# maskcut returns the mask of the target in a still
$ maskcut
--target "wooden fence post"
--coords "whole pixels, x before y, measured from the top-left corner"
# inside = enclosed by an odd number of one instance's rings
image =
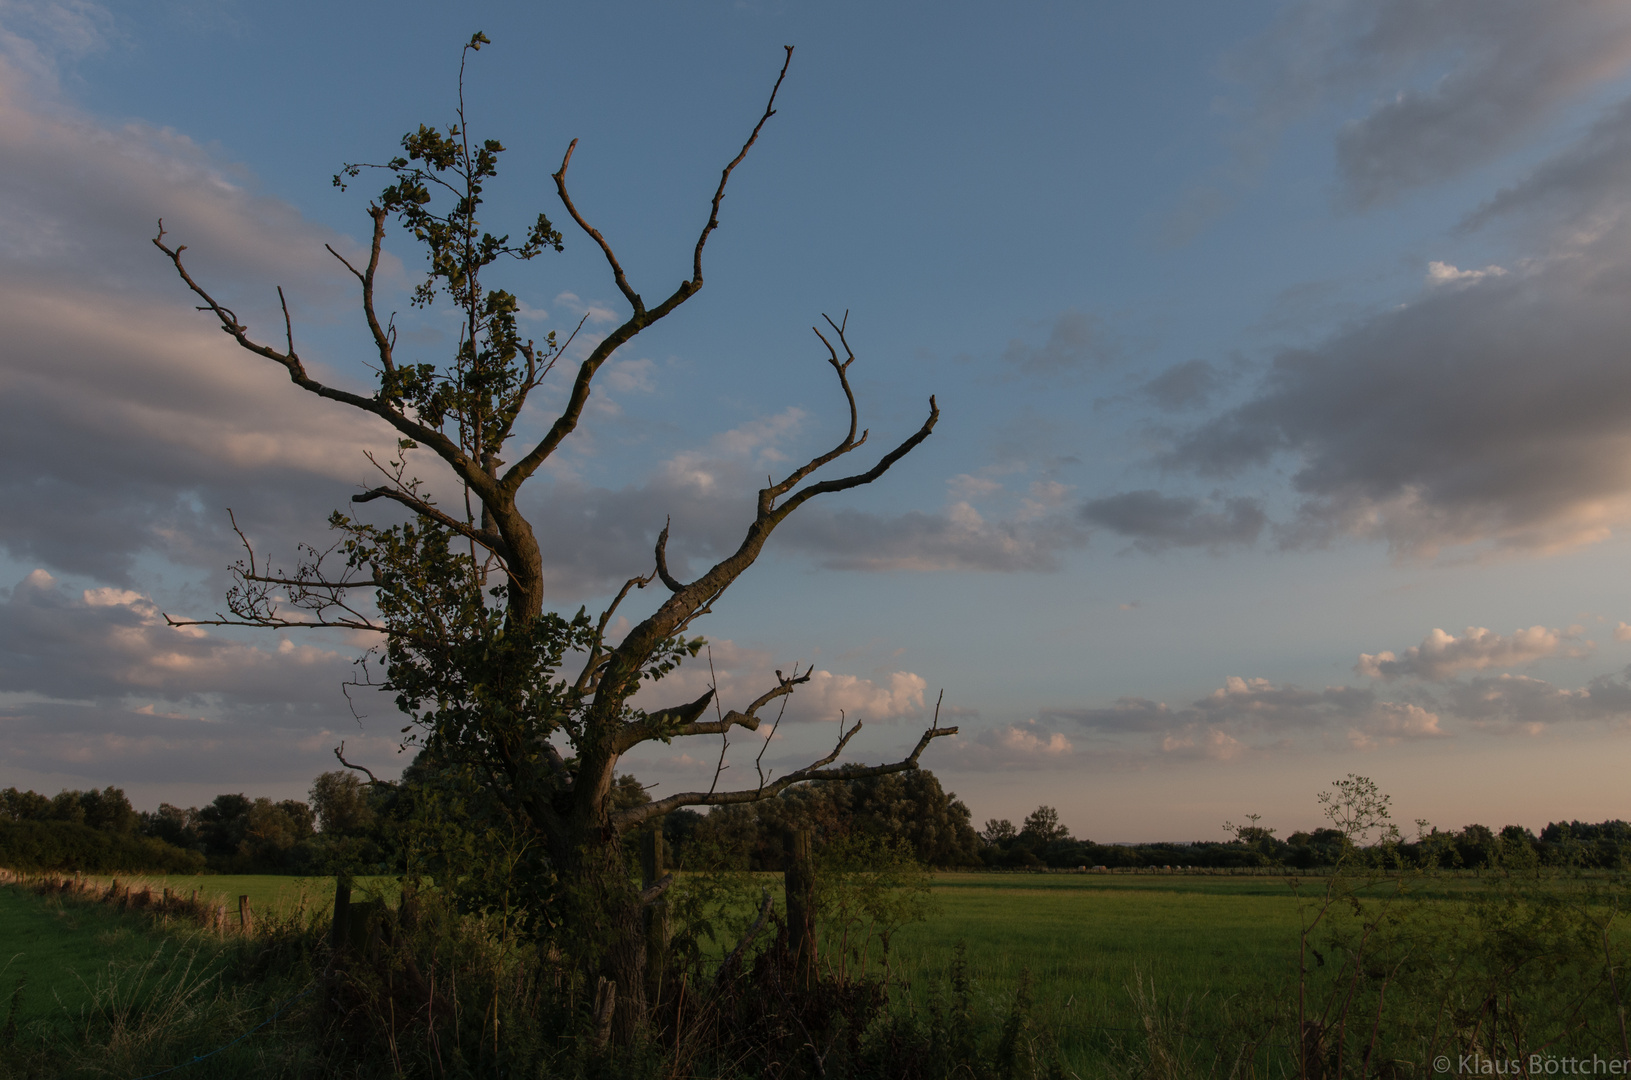
[[[346,940],[348,928],[351,888],[351,880],[348,874],[337,875],[333,917],[331,928],[331,950],[337,954],[342,950]]]
[[[793,954],[794,973],[808,987],[816,960],[815,923],[815,876],[812,853],[812,831],[808,829],[791,829],[784,834],[784,880],[789,946]]]
[[[239,896],[239,914],[241,931],[246,935],[252,934],[253,928],[253,917],[251,909],[249,895],[245,894]]]

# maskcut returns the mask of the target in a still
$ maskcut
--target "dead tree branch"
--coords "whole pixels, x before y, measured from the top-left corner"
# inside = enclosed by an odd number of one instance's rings
[[[638,806],[616,811],[611,815],[613,826],[623,833],[654,817],[659,817],[683,806],[704,805],[727,805],[753,802],[773,797],[795,784],[810,781],[850,780],[914,770],[922,754],[934,739],[958,734],[958,726],[940,727],[938,723],[938,700],[930,729],[924,731],[911,753],[900,761],[876,766],[846,765],[829,768],[864,725],[860,720],[843,731],[831,752],[811,764],[755,789],[725,792],[684,792]]]
[[[345,768],[361,772],[367,775],[369,784],[388,787],[395,786],[394,782],[380,780],[365,766],[355,764],[347,760],[343,754],[344,746],[344,740],[335,748],[333,752],[336,757]]]

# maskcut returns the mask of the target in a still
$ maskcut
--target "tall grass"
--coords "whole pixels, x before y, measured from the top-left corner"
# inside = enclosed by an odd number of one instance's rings
[[[691,889],[693,898],[711,897],[713,940],[681,949],[657,994],[658,1019],[644,1044],[614,1048],[596,1039],[594,979],[565,942],[524,936],[502,916],[457,914],[429,889],[403,899],[361,895],[341,955],[331,952],[326,901],[263,914],[252,935],[192,924],[156,903],[121,913],[105,896],[57,895],[87,934],[131,933],[132,918],[164,930],[148,952],[114,958],[86,976],[80,1000],[44,1016],[13,1008],[0,1051],[0,1077],[139,1077],[230,1044],[177,1077],[237,1076],[948,1077],[981,1078],[1108,1077],[1126,1080],[1439,1076],[1431,1060],[1527,1062],[1531,1054],[1631,1057],[1624,1026],[1628,970],[1625,879],[1617,874],[1339,874],[1301,882],[1156,880],[961,875],[934,884],[934,912],[919,924],[921,890],[833,872],[816,980],[799,982],[774,910],[730,978],[719,978],[719,958],[740,939],[766,883],[749,877]]]

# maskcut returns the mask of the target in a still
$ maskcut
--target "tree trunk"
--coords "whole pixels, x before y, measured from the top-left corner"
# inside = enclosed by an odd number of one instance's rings
[[[584,950],[580,955],[590,985],[598,987],[602,979],[615,986],[609,1029],[612,1043],[622,1045],[633,1042],[646,1024],[646,933],[640,896],[628,872],[620,839],[608,823],[598,829],[589,829],[579,834],[582,839],[574,851],[560,853],[561,880],[569,884],[569,903],[573,910],[568,921],[576,940],[568,945]],[[602,999],[607,991],[597,990],[597,1000]],[[597,1025],[604,1019],[596,1016]]]

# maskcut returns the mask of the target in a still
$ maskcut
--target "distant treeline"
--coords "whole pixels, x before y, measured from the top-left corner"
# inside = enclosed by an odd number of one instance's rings
[[[179,808],[166,802],[153,812],[136,812],[122,789],[65,790],[53,797],[11,788],[0,792],[0,865],[19,870],[77,871],[95,873],[129,871],[191,873],[207,870],[231,873],[323,873],[335,868],[377,864],[387,855],[375,806],[383,800],[349,773],[333,772],[320,775],[310,790],[311,803],[223,793],[204,807]]]
[[[1002,868],[1146,867],[1185,866],[1204,868],[1259,867],[1310,869],[1334,865],[1345,851],[1345,835],[1334,827],[1295,832],[1282,840],[1270,829],[1254,826],[1237,827],[1233,841],[1102,845],[1072,837],[1052,807],[1040,806],[1017,829],[1010,820],[988,820],[980,833],[982,861],[988,866]],[[1413,840],[1400,840],[1359,849],[1361,859],[1393,859],[1408,865],[1471,869],[1558,866],[1617,869],[1631,863],[1631,824],[1616,820],[1593,824],[1575,821],[1550,823],[1538,836],[1522,826],[1510,825],[1497,832],[1477,823],[1456,831],[1426,829]]]
[[[53,797],[13,788],[0,791],[0,865],[23,870],[266,873],[330,873],[341,869],[390,872],[404,865],[406,836],[423,834],[428,819],[467,831],[495,815],[494,808],[434,795],[433,771],[416,761],[400,785],[364,784],[351,772],[325,772],[312,784],[307,802],[221,794],[203,808],[163,804],[154,812],[136,812],[120,788],[62,792]],[[1103,844],[1073,837],[1052,807],[1040,806],[1019,825],[993,818],[976,831],[968,807],[926,769],[795,788],[772,800],[717,808],[707,815],[683,808],[662,819],[670,866],[779,870],[788,829],[812,829],[819,848],[841,838],[880,841],[903,849],[924,865],[943,868],[1041,869],[1171,867],[1312,869],[1334,865],[1346,850],[1343,833],[1331,827],[1279,837],[1255,825],[1235,829],[1233,839],[1187,843]],[[1360,849],[1359,857],[1452,868],[1555,866],[1615,868],[1631,864],[1631,825],[1619,820],[1598,823],[1554,822],[1537,835],[1515,824],[1496,831],[1477,823],[1456,831],[1426,830],[1416,838]],[[626,806],[650,800],[633,776],[622,776],[614,787],[613,800]]]
[[[180,808],[167,803],[152,812],[135,812],[122,790],[65,791],[54,797],[9,789],[0,793],[0,864],[14,868],[94,872],[137,871],[252,873],[328,873],[341,869],[389,872],[403,867],[409,837],[425,838],[428,820],[439,819],[455,831],[475,833],[493,826],[504,815],[481,801],[447,797],[445,778],[418,760],[398,785],[360,783],[352,772],[324,772],[313,784],[307,802],[221,794],[205,807]],[[706,815],[682,808],[662,821],[672,865],[727,866],[745,869],[780,869],[784,831],[792,827],[814,828],[819,845],[839,837],[862,836],[905,845],[919,862],[938,867],[981,867],[981,843],[965,804],[943,790],[934,774],[922,770],[854,781],[801,787],[767,802],[718,809]],[[622,776],[612,797],[624,805],[650,800],[633,776]],[[434,864],[421,869],[465,875],[471,868]]]

